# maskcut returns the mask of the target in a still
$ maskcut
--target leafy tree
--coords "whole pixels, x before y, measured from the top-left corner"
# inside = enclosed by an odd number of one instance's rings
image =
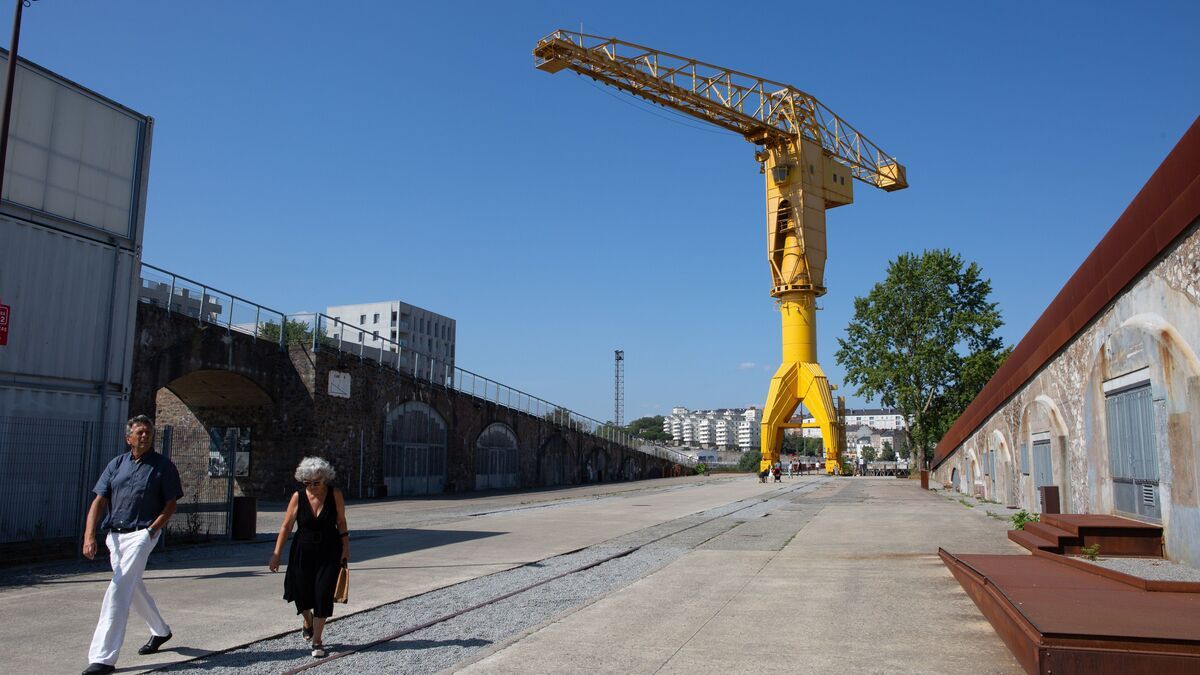
[[[632,421],[627,428],[630,433],[647,440],[659,442],[667,442],[674,438],[668,433],[663,431],[664,416],[659,415],[653,416],[642,417]]]
[[[739,459],[737,467],[738,471],[747,472],[758,472],[762,459],[761,451],[757,449],[752,449],[743,453]]]
[[[885,440],[883,443],[880,456],[880,461],[896,461],[897,455],[890,441]]]
[[[290,319],[285,319],[285,343],[290,344],[311,344],[313,335],[311,327],[306,322]],[[258,324],[257,338],[278,342],[280,335],[280,324],[273,322]],[[324,330],[322,329],[320,336],[324,338]]]
[[[878,452],[871,446],[864,446],[860,452],[861,456],[867,463],[875,461],[878,456]]]
[[[1003,324],[997,304],[989,301],[990,284],[976,263],[965,264],[962,257],[947,250],[932,250],[920,254],[904,253],[889,264],[886,280],[875,285],[867,296],[854,299],[855,313],[847,329],[847,338],[838,340],[837,362],[846,368],[846,382],[857,386],[857,395],[877,399],[885,406],[898,408],[907,423],[906,440],[928,462],[936,444],[1011,351],[994,332]]]

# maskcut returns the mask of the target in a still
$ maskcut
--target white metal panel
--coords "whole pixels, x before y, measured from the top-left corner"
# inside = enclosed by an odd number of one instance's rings
[[[127,238],[134,238],[139,212],[140,154],[148,119],[122,108],[45,70],[19,62],[14,90],[14,106],[3,198],[29,208],[93,227]],[[0,63],[6,64],[8,55],[0,53]]]
[[[128,299],[136,292],[137,262],[132,251],[0,215],[0,302],[11,306],[8,344],[0,348],[0,382],[11,384],[23,382],[42,389],[97,392],[98,384],[106,378],[119,393],[127,384],[132,341],[132,304]],[[0,415],[10,414],[0,407]],[[108,337],[111,324],[111,345]]]

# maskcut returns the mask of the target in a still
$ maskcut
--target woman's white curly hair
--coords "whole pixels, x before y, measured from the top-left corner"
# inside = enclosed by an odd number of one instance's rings
[[[332,482],[336,476],[336,472],[330,463],[324,459],[317,457],[305,457],[297,467],[294,476],[297,481],[301,482],[313,480],[320,477],[328,484]]]

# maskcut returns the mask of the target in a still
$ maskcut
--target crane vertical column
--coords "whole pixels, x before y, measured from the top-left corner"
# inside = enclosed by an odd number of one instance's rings
[[[624,354],[623,350],[614,350],[615,369],[614,384],[614,413],[613,422],[616,427],[623,426],[624,399],[623,368]]]
[[[844,165],[831,161],[819,145],[806,138],[759,151],[758,156],[764,164],[767,194],[768,255],[773,277],[772,296],[776,298],[781,317],[782,339],[782,362],[771,381],[761,424],[762,469],[778,462],[783,429],[792,426],[791,417],[802,403],[813,416],[822,435],[827,473],[840,463],[837,418],[828,381],[817,362],[816,299],[825,293],[823,278],[826,255],[825,209],[853,202],[853,194],[849,171]]]

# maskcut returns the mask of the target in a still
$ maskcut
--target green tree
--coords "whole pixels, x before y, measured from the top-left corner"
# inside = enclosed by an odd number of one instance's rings
[[[664,419],[663,415],[642,417],[634,420],[629,424],[627,428],[629,432],[641,438],[652,441],[661,442],[671,441],[673,437],[668,433],[663,431],[663,425]]]
[[[313,333],[310,325],[306,322],[290,319],[285,319],[285,343],[290,344],[311,344]],[[266,322],[258,325],[257,337],[261,339],[278,342],[280,334],[280,324],[275,322]],[[326,337],[323,327],[319,335],[323,341]]]
[[[896,461],[897,455],[890,441],[885,440],[883,443],[880,456],[880,461]]]
[[[864,446],[860,451],[861,457],[867,462],[871,462],[875,461],[878,456],[878,452],[874,448],[870,446]]]
[[[758,473],[762,459],[761,451],[758,449],[752,449],[745,452],[740,456],[737,467],[738,471],[747,472],[753,472]]]
[[[847,329],[847,338],[838,340],[837,362],[846,368],[846,382],[857,386],[857,395],[880,400],[883,405],[898,408],[906,423],[906,441],[927,461],[931,459],[934,447],[1011,351],[994,332],[1003,324],[997,304],[989,301],[990,284],[976,263],[965,264],[962,257],[947,250],[932,250],[919,255],[906,252],[890,263],[885,280],[875,285],[867,296],[854,299],[855,313]]]

